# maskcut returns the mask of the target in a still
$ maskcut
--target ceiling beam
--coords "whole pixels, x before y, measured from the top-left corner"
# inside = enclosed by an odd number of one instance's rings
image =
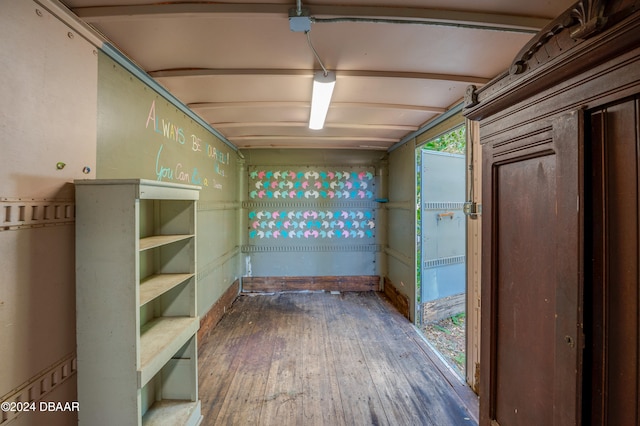
[[[330,103],[332,108],[361,108],[386,109],[407,110],[438,114],[446,111],[446,108],[432,106],[422,105],[397,104],[381,103],[346,102],[345,102]]]
[[[346,149],[387,151],[389,147],[388,143],[381,145],[377,145],[369,143],[363,143],[357,142],[353,144],[346,144],[343,142],[334,142],[334,143],[323,141],[305,141],[305,145],[300,145],[297,141],[285,142],[279,142],[278,143],[254,141],[256,142],[237,143],[239,149],[275,149],[298,148],[327,149]]]
[[[336,71],[336,78],[347,77],[358,77],[381,78],[409,79],[432,80],[449,81],[467,84],[484,85],[488,83],[491,79],[475,76],[471,76],[452,74],[431,73],[411,72],[381,71],[372,71],[356,70],[352,71],[346,70]]]
[[[255,102],[247,101],[241,102],[213,102],[191,103],[186,106],[195,112],[200,111],[215,109],[246,108],[263,108],[286,107],[310,108],[309,102],[293,101],[289,102],[279,101],[257,101]],[[446,108],[432,106],[378,103],[348,102],[331,102],[331,108],[360,108],[383,109],[408,110],[439,114],[446,112]]]
[[[273,122],[210,122],[211,126],[217,129],[244,128],[261,127],[308,127],[308,122],[281,122],[275,121]],[[383,124],[378,123],[372,124],[338,123],[325,123],[324,128],[355,129],[364,130],[368,129],[375,130],[387,130],[410,131],[416,131],[419,126],[407,125]]]
[[[187,104],[187,106],[194,111],[199,111],[220,109],[241,108],[279,108],[283,107],[304,108],[310,108],[310,102],[294,101],[240,101],[238,102],[200,102]]]
[[[246,140],[277,141],[293,141],[316,140],[321,140],[335,142],[343,141],[374,142],[382,142],[392,144],[398,141],[398,138],[390,138],[361,136],[306,136],[276,135],[248,135],[244,136],[239,136],[228,138],[233,142]]]
[[[151,77],[167,79],[174,78],[229,76],[300,76],[312,78],[316,70],[284,69],[175,69],[171,70],[163,70],[149,71],[148,73]],[[336,70],[336,79],[341,79],[349,77],[358,78],[399,79],[410,79],[429,80],[448,81],[466,84],[485,85],[491,80],[483,77],[452,74],[432,73],[410,72],[386,71],[348,70]]]
[[[440,25],[484,29],[488,30],[536,33],[547,25],[552,19],[496,13],[405,7],[314,5],[308,8],[315,24],[322,23],[324,19],[331,18],[335,22],[343,22],[353,18],[397,24],[405,23],[410,24]],[[259,4],[183,3],[157,3],[150,5],[99,6],[74,8],[71,10],[85,21],[91,23],[114,21],[146,19],[156,17],[168,18],[177,17],[201,17],[243,15],[279,15],[287,19],[291,6],[286,4]]]
[[[302,146],[298,144],[275,143],[256,144],[250,143],[242,144],[238,144],[238,149],[278,149],[297,148],[325,149],[338,150],[342,149],[349,150],[368,150],[387,151],[389,147],[389,144],[381,145],[377,145],[361,144],[355,145],[339,143],[334,144],[314,141],[313,144],[309,144],[308,146]]]

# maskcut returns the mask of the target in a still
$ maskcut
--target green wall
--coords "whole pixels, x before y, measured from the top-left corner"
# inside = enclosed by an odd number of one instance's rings
[[[388,213],[388,244],[385,250],[387,255],[388,269],[387,275],[399,291],[408,297],[409,303],[410,320],[415,321],[416,297],[416,178],[415,145],[414,141],[409,141],[389,154],[389,202],[386,206]]]
[[[417,195],[416,180],[416,148],[430,140],[464,123],[464,118],[460,111],[443,120],[427,126],[420,134],[393,150],[389,154],[389,173],[388,182],[389,202],[385,206],[388,217],[387,224],[388,242],[385,248],[386,259],[387,263],[386,276],[391,280],[398,290],[409,298],[410,320],[415,321],[417,315],[416,292],[417,267],[416,250],[417,237],[416,220]]]
[[[237,152],[187,115],[183,111],[121,66],[104,53],[100,53],[98,61],[98,124],[96,174],[97,178],[142,178],[177,183],[198,185],[202,187],[198,204],[198,245],[197,249],[199,314],[204,315],[210,307],[239,276],[239,244],[240,240],[238,186],[239,169]]]

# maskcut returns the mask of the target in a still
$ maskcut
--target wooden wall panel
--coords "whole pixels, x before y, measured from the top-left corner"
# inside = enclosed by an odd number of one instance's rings
[[[467,248],[466,252],[467,266],[466,322],[467,326],[466,380],[475,392],[479,392],[480,379],[481,305],[481,272],[482,216],[481,212],[467,220]],[[480,142],[479,123],[467,120],[467,163],[470,171],[467,182],[467,187],[470,197],[468,201],[476,202],[481,209],[482,203],[482,152]]]
[[[607,288],[607,314],[606,333],[608,337],[606,351],[607,385],[607,424],[638,424],[638,367],[639,357],[638,351],[639,265],[638,191],[638,135],[636,101],[629,102],[607,108],[607,119],[606,162],[605,168],[606,178],[605,197],[607,201],[606,212],[606,237],[608,241],[606,254]]]
[[[410,318],[409,299],[406,295],[402,294],[392,282],[388,278],[384,278],[384,286],[383,290],[386,297],[387,296],[394,307],[408,319]]]
[[[200,323],[200,328],[197,336],[199,345],[207,335],[208,336],[222,318],[228,309],[232,306],[240,291],[240,281],[236,280],[219,299],[215,302],[210,310],[205,314],[201,316]]]
[[[593,259],[590,273],[592,277],[587,309],[593,313],[587,327],[590,334],[587,348],[590,363],[587,367],[587,388],[592,394],[589,415],[591,424],[622,424],[637,425],[640,421],[640,413],[638,408],[640,379],[640,271],[638,266],[640,234],[638,207],[640,203],[640,175],[639,170],[640,118],[639,97],[591,112],[592,161],[590,165],[592,192],[591,203],[593,214],[590,224],[593,231],[588,258]]]
[[[370,276],[292,276],[248,277],[244,277],[242,281],[242,292],[269,292],[292,291],[378,291],[380,287],[380,277],[374,275]]]

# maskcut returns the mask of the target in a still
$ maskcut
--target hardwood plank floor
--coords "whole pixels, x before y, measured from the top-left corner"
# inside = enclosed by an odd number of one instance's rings
[[[477,425],[477,398],[442,362],[431,350],[415,328],[377,292],[360,292],[333,294],[326,292],[284,292],[286,293],[241,295],[210,334],[199,344],[199,391],[204,419],[203,425],[329,425],[438,425]]]

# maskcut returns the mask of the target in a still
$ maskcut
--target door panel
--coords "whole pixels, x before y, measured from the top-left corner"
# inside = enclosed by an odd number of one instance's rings
[[[421,294],[422,303],[428,302],[442,298],[465,293],[465,229],[466,219],[463,212],[465,197],[465,155],[421,150],[422,170],[421,198],[422,202],[421,221],[421,251],[422,255]]]
[[[578,111],[555,119],[548,127],[533,131],[524,146],[518,147],[516,142],[485,148],[485,186],[482,193],[490,193],[490,202],[485,213],[483,234],[489,236],[483,243],[484,258],[482,300],[483,311],[482,326],[481,403],[481,424],[516,425],[568,425],[580,423],[582,318],[582,182],[578,171],[582,160],[580,146],[583,133],[582,113]]]
[[[557,232],[554,217],[556,194],[556,155],[549,155],[503,165],[497,168],[498,204],[497,227],[498,264],[495,300],[496,340],[496,419],[503,425],[521,424],[524,419],[531,424],[552,424],[553,392],[554,354],[555,274],[555,250],[549,250],[547,246]]]

